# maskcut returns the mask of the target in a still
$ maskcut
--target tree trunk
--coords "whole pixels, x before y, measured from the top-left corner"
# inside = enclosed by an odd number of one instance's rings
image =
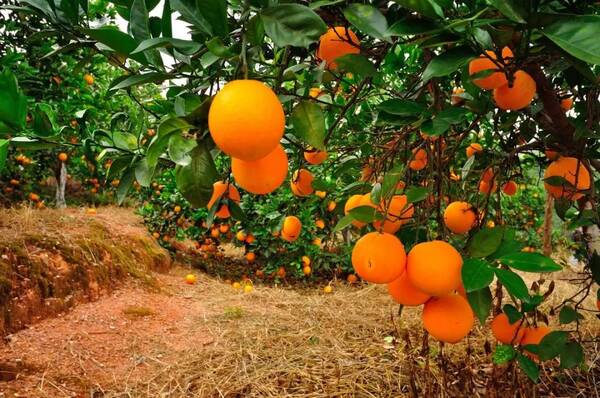
[[[57,174],[57,178],[56,201],[56,207],[61,209],[66,207],[65,192],[67,176],[67,170],[65,162],[60,162],[60,166],[59,171]]]

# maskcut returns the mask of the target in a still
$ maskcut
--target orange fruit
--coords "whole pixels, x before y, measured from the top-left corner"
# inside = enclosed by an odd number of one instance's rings
[[[547,168],[544,174],[544,179],[556,176],[564,178],[570,185],[553,186],[545,182],[545,189],[555,198],[566,198],[572,200],[577,200],[585,195],[579,191],[584,191],[590,189],[591,183],[590,174],[588,170],[579,159],[572,157],[560,157],[559,159],[552,162]]]
[[[318,246],[320,247],[322,243],[322,242],[321,238],[314,238],[312,242],[314,244],[312,245]]]
[[[225,224],[221,224],[219,227],[219,232],[223,234],[227,233],[229,230],[229,225]]]
[[[568,97],[561,100],[560,103],[561,108],[565,111],[567,111],[571,109],[573,105],[573,99],[572,97]]]
[[[465,234],[476,224],[477,216],[473,208],[468,202],[456,201],[449,204],[444,211],[444,222],[447,228],[454,233],[459,234]]]
[[[286,275],[286,271],[284,267],[282,266],[281,266],[278,268],[277,275],[279,278],[285,278]]]
[[[302,256],[301,260],[303,265],[307,266],[311,264],[311,261],[309,257],[307,256]]]
[[[278,145],[283,135],[285,124],[285,118],[283,108],[276,94],[268,87],[258,80],[235,80],[228,83],[216,94],[209,109],[208,122],[210,133],[216,145],[225,153],[232,157],[245,161],[255,161],[269,155]]]
[[[523,319],[518,319],[515,323],[510,324],[507,314],[501,313],[492,320],[490,326],[494,337],[500,342],[504,344],[512,344],[519,343],[525,333],[525,329],[522,327]]]
[[[287,216],[284,220],[281,232],[281,238],[289,242],[293,242],[299,237],[301,230],[302,225],[300,220],[295,216]]]
[[[181,212],[181,207],[177,205],[174,207],[174,212],[177,213]]]
[[[314,179],[313,175],[308,170],[304,169],[299,169],[293,173],[291,183],[290,182],[292,192],[297,196],[301,197],[310,195],[314,192],[314,188],[312,186]]]
[[[213,192],[211,197],[206,207],[210,210],[217,201],[221,199],[221,197],[227,198],[239,204],[240,200],[240,196],[239,192],[236,187],[232,184],[221,181],[218,181],[213,184]],[[220,208],[215,214],[216,217],[222,218],[226,218],[230,217],[229,207],[225,204],[222,204]],[[180,212],[181,208],[177,205],[176,210],[178,207]]]
[[[306,265],[303,268],[303,274],[307,276],[310,275],[312,270],[310,266]]]
[[[158,239],[160,236],[161,235],[157,232],[153,232],[152,234],[153,238]]]
[[[328,294],[332,293],[333,289],[334,288],[330,285],[328,285],[323,288],[324,293]]]
[[[598,309],[600,312],[600,299],[598,299],[596,303]]]
[[[217,228],[212,228],[210,232],[210,235],[214,238],[218,238],[220,235],[219,229]]]
[[[359,40],[355,33],[350,29],[342,26],[329,28],[327,32],[320,37],[319,46],[316,53],[317,58],[321,59],[327,63],[328,68],[335,69],[337,65],[334,60],[346,54],[359,54],[360,50],[359,46],[360,44]]]
[[[352,195],[346,202],[344,208],[344,212],[346,216],[352,209],[363,206],[367,206],[376,207],[371,201],[370,197],[370,193],[366,193],[368,194],[360,195],[361,194]],[[355,220],[351,223],[356,227],[360,228],[366,225],[366,223]]]
[[[321,219],[317,219],[315,222],[315,226],[319,229],[324,229],[325,227],[325,222]]]
[[[532,77],[524,71],[520,70],[515,72],[512,86],[508,84],[494,89],[493,96],[495,103],[500,109],[509,110],[519,110],[525,108],[530,104],[534,97],[536,92],[536,84]]]
[[[412,285],[405,271],[401,276],[388,284],[388,292],[397,303],[407,306],[417,306],[423,304],[432,297],[430,295],[421,291]]]
[[[463,297],[457,294],[452,294],[437,298],[433,298],[426,303],[423,308],[422,317],[423,326],[429,333],[433,337],[440,341],[448,343],[457,343],[467,336],[474,324],[475,318],[472,310],[467,300]]]
[[[250,233],[246,236],[245,241],[248,244],[252,244],[255,240],[255,239],[254,235]]]
[[[556,151],[548,149],[549,150],[545,150],[545,156],[546,156],[548,160],[554,160],[558,159],[559,155],[560,154]]]
[[[314,87],[309,90],[309,96],[312,98],[317,98],[321,95],[323,94],[323,90],[317,87]]]
[[[443,296],[455,291],[461,285],[461,270],[463,261],[459,252],[451,245],[445,241],[436,240],[417,244],[409,252],[407,258],[407,272],[411,283],[418,289],[425,293],[435,296]]]
[[[352,264],[356,273],[363,279],[369,282],[381,284],[391,282],[401,276],[406,267],[406,254],[403,245],[399,239],[392,234],[386,233],[370,232],[359,239],[354,246],[352,253]]]
[[[17,186],[20,184],[19,180],[13,179],[12,179],[9,181],[10,185]]]
[[[528,327],[524,329],[523,337],[519,342],[520,346],[533,345],[538,345],[544,337],[552,331],[546,326],[540,326],[538,327]],[[533,359],[537,359],[537,355],[529,352],[526,353]]]
[[[251,193],[258,194],[268,194],[278,188],[284,181],[287,175],[288,167],[288,158],[282,146],[278,145],[273,151],[263,158],[252,161],[245,161],[237,158],[233,158],[231,163],[233,176],[239,186]]]
[[[232,285],[233,288],[237,290],[239,290],[241,288],[241,284],[238,282],[234,282]]]
[[[34,193],[30,193],[29,196],[28,195],[30,201],[32,201],[36,202],[40,200],[40,198],[38,194]]]
[[[358,276],[357,278],[356,274],[348,274],[347,278],[346,278],[348,283],[351,284],[353,284],[357,282],[358,280]]]
[[[337,206],[337,203],[334,201],[330,201],[328,204],[327,209],[329,212],[333,212]]]
[[[504,184],[504,185],[502,188],[502,190],[505,194],[510,196],[514,195],[517,191],[518,186],[517,185],[514,181],[511,180]]]
[[[422,170],[426,167],[428,159],[427,158],[427,153],[424,149],[420,148],[416,148],[412,150],[413,155],[409,163],[409,168],[416,171]]]
[[[394,195],[389,202],[387,209],[387,214],[386,218],[383,222],[383,231],[385,232],[394,234],[405,224],[411,219],[414,213],[414,207],[412,204],[408,204],[408,199],[406,195]],[[382,226],[382,221],[378,220],[372,223],[376,229],[380,229]],[[385,214],[386,207],[384,203],[380,203],[379,209],[380,213]]]
[[[85,74],[83,77],[84,81],[89,85],[93,85],[94,83],[94,79],[93,75],[89,74]]]
[[[489,50],[485,52],[489,57],[489,58],[483,55],[469,63],[469,76],[485,70],[497,70],[484,78],[473,79],[473,83],[484,90],[491,90],[506,85],[508,81],[504,72],[499,70],[499,66],[490,59],[497,60],[496,52]],[[502,62],[498,61],[501,64],[506,64],[509,59],[513,58],[513,54],[509,47],[504,47],[502,50]]]
[[[197,279],[195,275],[193,274],[187,274],[185,277],[185,281],[186,283],[191,285],[195,284]]]
[[[314,150],[304,151],[304,157],[307,162],[313,165],[318,165],[322,163],[327,159],[328,153],[325,151]]]
[[[247,261],[250,263],[254,262],[256,257],[255,253],[251,252],[247,252],[245,256]]]
[[[246,235],[244,231],[238,231],[236,234],[236,239],[239,241],[245,241],[246,237]]]
[[[467,157],[470,157],[478,153],[482,152],[483,148],[482,147],[479,143],[471,143],[468,148],[467,146],[466,153]]]
[[[244,287],[244,293],[249,293],[253,291],[253,286],[250,284],[246,284]]]
[[[58,160],[62,162],[66,162],[68,158],[68,155],[66,153],[62,152],[58,154]]]
[[[319,197],[320,199],[324,199],[326,197],[327,193],[324,191],[317,191],[319,190],[315,191],[315,195]]]

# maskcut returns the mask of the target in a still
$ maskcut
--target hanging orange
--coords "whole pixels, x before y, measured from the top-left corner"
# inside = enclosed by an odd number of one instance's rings
[[[478,79],[474,79],[473,83],[479,87],[486,90],[491,90],[507,84],[508,82],[504,71],[498,71],[499,67],[493,60],[497,60],[496,52],[489,50],[485,52],[489,57],[489,58],[483,55],[469,63],[469,76],[485,70],[494,70],[497,72],[493,72],[488,76]],[[502,54],[503,62],[497,61],[502,65],[510,61],[514,56],[509,47],[504,47],[502,50]]]
[[[427,158],[427,153],[424,149],[420,148],[416,148],[412,150],[413,155],[409,163],[409,168],[416,171],[422,170],[426,167],[428,159]]]
[[[302,197],[307,196],[313,193],[314,191],[312,184],[314,180],[312,173],[305,169],[299,169],[293,173],[292,178],[290,183],[291,189],[294,195]]]
[[[352,264],[356,273],[363,279],[369,282],[381,284],[391,282],[398,278],[405,271],[406,265],[406,254],[403,245],[399,239],[392,234],[384,233],[372,232],[365,235],[358,240],[355,245],[352,252]]]
[[[299,236],[301,231],[302,224],[300,220],[295,216],[287,216],[284,220],[281,231],[281,238],[287,241],[290,242],[296,241]]]
[[[473,207],[468,202],[456,201],[449,204],[444,211],[444,222],[448,229],[454,233],[459,234],[464,234],[471,230],[476,223],[477,217]]]
[[[360,50],[359,46],[360,42],[355,33],[351,29],[341,26],[331,28],[320,37],[319,46],[317,50],[316,56],[327,63],[328,68],[333,69],[337,68],[336,59],[347,54],[359,54]]]
[[[318,165],[324,162],[327,158],[328,154],[326,151],[313,150],[309,150],[304,152],[304,157],[306,161],[310,164],[314,165]]]
[[[508,84],[494,89],[493,96],[495,103],[500,109],[516,111],[525,108],[530,104],[534,97],[536,92],[536,84],[532,77],[521,69],[515,72],[513,81],[511,86]]]
[[[373,222],[373,226],[378,230],[382,227],[384,232],[390,233],[394,234],[405,224],[411,219],[414,213],[414,206],[408,203],[408,199],[406,195],[394,195],[389,202],[387,209],[387,213],[386,218],[383,222],[383,227],[380,220]],[[382,202],[378,208],[379,212],[382,214],[386,214],[386,204]]]
[[[388,284],[388,292],[397,303],[407,306],[417,306],[423,304],[432,297],[429,294],[425,293],[414,287],[410,281],[406,272],[404,272],[400,277]]]
[[[457,294],[451,294],[437,298],[433,298],[426,303],[423,308],[422,319],[423,325],[430,335],[440,341],[448,343],[457,343],[467,336],[474,324],[475,318],[472,310],[467,300],[463,297]]]
[[[232,157],[231,167],[233,176],[238,185],[250,193],[259,194],[267,194],[274,191],[284,182],[287,175],[288,167],[288,158],[282,146],[278,145],[272,152],[263,158],[253,161],[246,161]]]
[[[455,291],[461,285],[461,271],[463,262],[462,257],[458,251],[451,245],[444,241],[436,240],[417,244],[413,247],[408,254],[407,259],[407,271],[410,281],[417,289],[434,296],[443,296]]]
[[[590,189],[591,183],[590,174],[588,170],[579,159],[572,157],[560,157],[559,159],[552,162],[547,168],[544,174],[544,179],[552,177],[561,177],[569,183],[558,186],[549,184],[545,181],[545,189],[555,198],[566,198],[572,200],[577,200],[584,196],[583,191]]]
[[[221,181],[218,181],[213,184],[213,192],[211,197],[206,207],[210,210],[217,200],[219,200],[225,193],[227,190],[226,198],[239,204],[240,200],[240,196],[239,192],[236,187],[229,183],[225,183]],[[220,208],[215,214],[216,217],[222,218],[226,218],[230,217],[229,207],[225,204],[222,204]]]

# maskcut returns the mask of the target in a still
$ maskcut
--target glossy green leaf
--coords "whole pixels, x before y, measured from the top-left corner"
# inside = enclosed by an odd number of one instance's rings
[[[521,0],[487,0],[487,3],[493,6],[499,10],[502,14],[511,20],[520,23],[526,23],[524,18],[526,15],[526,11]]]
[[[523,317],[523,314],[516,309],[513,305],[509,304],[505,304],[502,309],[504,314],[506,315],[510,324],[513,324],[519,320]]]
[[[108,91],[115,91],[149,83],[159,83],[172,77],[171,75],[163,73],[157,72],[150,72],[145,74],[128,76],[128,77],[120,81],[115,85],[110,87]]]
[[[186,20],[194,26],[210,36],[214,33],[210,22],[206,19],[201,10],[202,7],[198,0],[170,0],[170,3],[172,10],[179,12],[184,20]]]
[[[402,116],[417,116],[423,113],[425,109],[424,106],[414,101],[401,99],[391,99],[384,101],[376,107],[381,111],[395,115]]]
[[[580,16],[572,15],[567,18],[562,18],[541,30],[543,34],[568,53],[581,60],[593,64],[600,64],[600,42],[598,38],[600,35],[600,16],[596,15],[590,15]]]
[[[540,374],[539,366],[532,360],[526,356],[518,352],[517,356],[517,360],[520,367],[523,371],[533,382],[537,382],[539,379],[539,372]]]
[[[313,147],[324,150],[324,140],[326,132],[325,125],[325,118],[322,109],[316,103],[308,101],[302,101],[295,106],[291,114],[289,119],[293,127],[293,131],[295,135]]]
[[[549,360],[557,357],[566,344],[568,339],[568,333],[563,331],[552,331],[543,337],[543,338],[538,345],[537,354],[541,360]],[[527,349],[527,345],[523,348]]]
[[[428,82],[431,78],[445,76],[457,71],[468,62],[477,56],[468,47],[455,47],[433,58],[427,66],[423,74],[423,82]]]
[[[172,26],[171,15],[172,13],[170,4],[170,0],[164,0],[162,18],[161,17],[162,29],[161,27],[162,32],[162,36],[166,38],[172,38]]]
[[[388,24],[384,15],[376,8],[370,5],[357,3],[351,3],[343,12],[345,17],[350,23],[361,31],[373,37],[383,40],[389,40],[386,35],[388,28]]]
[[[572,307],[566,305],[561,308],[561,309],[559,313],[559,320],[561,324],[568,324],[574,322],[578,319],[583,319],[583,316],[573,309]]]
[[[132,166],[125,171],[120,179],[120,181],[116,191],[118,204],[121,205],[125,199],[131,188],[135,179],[135,170]]]
[[[462,282],[466,292],[470,292],[485,288],[490,285],[494,278],[494,271],[485,260],[469,258],[464,261],[461,271]]]
[[[172,134],[169,140],[168,149],[168,153],[171,160],[176,164],[183,166],[189,165],[191,161],[191,157],[190,153],[197,145],[196,141],[192,139],[188,139],[179,134]]]
[[[481,258],[489,256],[497,250],[502,241],[504,229],[500,227],[494,228],[485,228],[478,231],[469,242],[467,246],[467,250],[471,257]]]
[[[175,174],[177,186],[183,197],[190,202],[192,206],[198,208],[206,206],[212,194],[213,188],[213,184],[217,179],[217,171],[212,157],[206,145],[202,144],[193,149],[191,153],[191,163],[185,166],[177,166]]]
[[[426,199],[429,193],[429,189],[426,187],[411,187],[406,190],[405,194],[407,197],[407,202],[410,203],[415,203],[423,200]]]
[[[135,175],[136,179],[141,186],[146,187],[150,186],[151,183],[154,176],[156,165],[149,164],[147,158],[144,158],[138,163],[135,169]]]
[[[158,38],[153,38],[142,41],[132,52],[131,54],[141,53],[147,50],[152,49],[163,47],[170,48],[175,48],[180,52],[187,55],[191,55],[195,53],[200,50],[201,44],[191,41],[171,38],[163,37]]]
[[[528,288],[522,278],[517,274],[509,270],[499,268],[495,269],[495,273],[498,279],[511,295],[520,300],[527,303],[530,299]]]
[[[38,137],[49,137],[54,135],[58,132],[57,128],[57,124],[54,111],[50,105],[42,103],[37,103],[32,113],[33,118],[33,122],[32,126],[33,130]]]
[[[308,7],[298,4],[281,4],[279,5],[262,10],[260,14],[264,27],[266,33],[278,47],[291,46],[306,47],[317,41],[327,28],[321,17]]]
[[[433,0],[396,0],[394,1],[402,6],[415,11],[424,16],[431,18],[443,18],[444,14],[442,8]]]
[[[377,71],[375,67],[371,61],[365,56],[361,54],[346,54],[346,55],[336,58],[336,62],[338,69],[345,72],[349,72],[359,77],[364,78],[373,77]]]
[[[550,258],[539,253],[517,252],[501,256],[499,259],[500,262],[514,269],[529,272],[555,272],[563,269]]]
[[[0,96],[0,121],[13,129],[18,130],[24,128],[27,111],[27,100],[25,96],[22,92],[19,86],[16,78],[10,70],[6,69],[0,73]]]
[[[492,306],[492,296],[491,291],[489,287],[485,287],[485,288],[471,292],[467,292],[467,298],[470,305],[481,324],[485,324],[486,320],[490,313]]]
[[[83,29],[83,31],[86,35],[112,49],[116,52],[123,55],[129,56],[134,49],[138,46],[138,42],[134,38],[127,34],[118,30],[116,27],[102,27],[104,28],[92,29]],[[133,54],[131,58],[144,64],[148,62],[143,54]]]
[[[0,139],[0,173],[4,169],[6,162],[8,151],[9,140],[4,139]]]
[[[569,369],[574,368],[583,364],[584,360],[584,352],[582,346],[577,342],[573,341],[569,341],[563,348],[560,353],[560,367],[563,369]]]

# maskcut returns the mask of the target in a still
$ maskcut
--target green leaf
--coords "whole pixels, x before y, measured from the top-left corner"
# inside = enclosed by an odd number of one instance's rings
[[[583,316],[576,311],[571,307],[566,305],[561,308],[559,315],[559,318],[560,324],[568,324],[577,320],[578,319],[583,319]]]
[[[149,83],[158,83],[168,79],[172,77],[171,75],[163,73],[157,72],[151,72],[145,74],[128,76],[128,77],[120,81],[115,85],[110,87],[108,91],[115,91]]]
[[[349,211],[349,215],[351,215],[354,220],[365,223],[369,223],[382,218],[378,212],[376,208],[369,206],[358,206]]]
[[[211,24],[203,14],[201,6],[197,0],[171,0],[171,8],[180,13],[182,18],[211,37],[214,33]]]
[[[376,74],[377,70],[373,64],[365,55],[359,54],[347,54],[340,57],[336,58],[336,62],[338,69],[345,72],[349,72],[362,78],[372,77]]]
[[[191,153],[192,158],[190,164],[185,166],[177,166],[175,173],[177,187],[184,198],[190,202],[192,206],[198,208],[206,206],[212,194],[213,188],[213,184],[217,179],[217,172],[214,161],[205,143],[193,149]]]
[[[492,306],[492,295],[489,287],[485,287],[485,288],[471,292],[467,292],[467,298],[470,305],[481,324],[485,324],[485,322],[491,310]]]
[[[262,45],[264,41],[265,31],[263,22],[259,14],[255,14],[248,22],[247,27],[246,36],[249,42],[253,45],[258,46]]]
[[[557,357],[566,344],[568,339],[568,333],[563,331],[552,331],[543,337],[543,338],[538,345],[537,352],[538,355],[541,360],[549,360]],[[527,346],[524,347],[527,349]]]
[[[394,23],[387,31],[387,35],[392,36],[402,36],[419,35],[424,34],[431,33],[444,29],[435,23],[421,19],[404,19]]]
[[[133,184],[135,177],[135,170],[133,167],[129,167],[123,174],[120,180],[119,186],[118,186],[116,191],[117,195],[117,201],[119,205],[121,205],[129,192]]]
[[[16,77],[10,70],[6,69],[0,73],[0,103],[0,121],[15,130],[19,130],[24,129],[27,111],[27,98],[23,94],[18,84]]]
[[[517,360],[520,367],[523,371],[533,382],[537,382],[539,378],[540,371],[538,365],[532,360],[526,356],[518,352],[517,356]]]
[[[147,158],[143,158],[137,165],[135,169],[135,175],[136,179],[141,186],[145,187],[149,187],[152,181],[154,174],[156,165],[150,165]]]
[[[424,106],[414,101],[401,99],[392,99],[382,102],[376,107],[381,111],[391,114],[401,116],[418,116],[422,114],[425,110]]]
[[[41,141],[37,139],[33,139],[28,137],[15,137],[10,139],[11,145],[17,148],[21,148],[27,150],[34,150],[51,149],[59,145],[57,143],[45,141]]]
[[[477,56],[468,47],[455,47],[433,58],[426,68],[423,74],[423,81],[424,83],[430,80],[431,78],[445,76],[457,71],[464,65]]]
[[[225,46],[222,40],[218,37],[215,37],[205,43],[209,51],[213,54],[220,58],[231,58],[237,54],[229,48]]]
[[[518,321],[519,320],[523,317],[522,313],[517,310],[513,305],[509,304],[505,304],[502,309],[504,313],[507,317],[511,325]]]
[[[191,41],[171,38],[165,37],[160,37],[158,38],[153,38],[142,41],[131,53],[132,54],[142,53],[147,50],[162,47],[171,48],[175,48],[180,52],[187,55],[191,55],[199,51],[202,46],[198,43]]]
[[[509,362],[515,358],[517,352],[513,346],[509,345],[500,344],[496,346],[496,347],[492,356],[493,362],[498,365],[502,365]]]
[[[335,227],[334,227],[333,231],[336,232],[340,231],[352,224],[352,223],[355,219],[354,218],[351,214],[347,214],[339,220]]]
[[[530,298],[527,286],[521,277],[517,274],[509,270],[499,268],[495,269],[495,273],[498,279],[511,295],[524,302],[528,302]]]
[[[169,140],[168,149],[169,156],[172,161],[177,164],[183,166],[190,164],[191,160],[190,152],[197,146],[197,142],[194,140],[185,138],[179,134],[172,134]]]
[[[164,3],[162,16],[161,20],[162,26],[162,36],[168,38],[172,38],[172,28],[171,15],[172,13],[170,5],[170,0],[165,0]]]
[[[229,33],[229,29],[227,21],[227,4],[226,0],[203,0],[201,1],[197,0],[200,6],[199,8],[204,17],[209,23],[212,29],[213,34],[222,37],[226,37]]]
[[[586,62],[594,64],[600,64],[600,42],[598,38],[600,35],[600,16],[596,15],[587,15],[579,16],[571,15],[567,18],[561,19],[542,29],[543,34],[568,53],[577,58]]]
[[[490,285],[494,278],[494,271],[485,260],[469,258],[464,261],[461,272],[462,282],[466,292],[472,292],[486,287]]]
[[[363,32],[373,37],[383,40],[390,40],[386,35],[388,28],[388,24],[384,15],[376,8],[370,5],[355,3],[348,6],[343,12],[347,20],[354,26]]]
[[[137,148],[137,143],[138,141],[136,136],[130,133],[124,132],[119,132],[117,131],[112,133],[112,140],[115,147],[126,150],[133,150]]]
[[[151,37],[149,26],[149,17],[147,8],[144,0],[133,0],[130,11],[130,18],[129,29],[132,35],[135,39],[139,41],[147,39]]]
[[[402,6],[415,11],[424,16],[431,18],[443,18],[444,16],[442,8],[433,0],[396,0],[394,1]]]
[[[429,189],[426,187],[411,187],[406,190],[405,194],[407,197],[407,202],[410,203],[415,203],[423,200],[426,199],[429,193]]]
[[[471,257],[481,258],[489,256],[497,250],[502,241],[504,229],[500,227],[493,228],[486,228],[482,229],[475,234],[469,242],[467,246],[467,250]]]
[[[82,31],[93,39],[107,46],[116,52],[123,55],[129,56],[134,49],[138,46],[138,42],[134,38],[127,34],[118,30],[116,27],[102,27],[104,28],[92,29],[83,29]],[[147,60],[143,54],[136,54],[131,56],[131,58],[143,64],[147,64]]]
[[[502,14],[511,20],[515,22],[522,23],[526,23],[524,18],[526,11],[523,6],[521,0],[487,0],[487,3],[493,6],[499,10]]]
[[[54,111],[50,105],[42,103],[37,103],[32,113],[33,117],[33,123],[32,128],[36,135],[40,137],[49,137],[54,135],[57,133],[55,115]]]
[[[325,118],[322,109],[316,103],[308,101],[302,101],[295,106],[290,116],[290,121],[292,125],[295,135],[310,145],[320,150],[325,150],[324,140],[326,132],[325,127]]]
[[[573,341],[569,341],[563,348],[560,353],[560,367],[563,369],[568,369],[573,368],[582,364],[584,360],[584,352],[582,346],[578,343]]]
[[[518,270],[528,272],[555,272],[563,269],[550,258],[538,253],[517,252],[502,256],[498,259],[501,263]]]
[[[157,135],[148,148],[146,155],[147,156],[149,165],[156,165],[159,158],[167,149],[167,148],[171,135],[182,131],[187,130],[191,127],[185,120],[178,118],[168,118],[170,119],[163,120],[159,126]]]
[[[327,30],[327,26],[323,21],[320,16],[308,7],[297,4],[281,4],[261,11],[261,16],[266,34],[272,39],[276,46],[281,47],[288,46],[307,47],[311,44],[319,40],[320,36]]]
[[[0,173],[4,169],[6,162],[8,152],[8,148],[9,140],[4,139],[0,139]]]

